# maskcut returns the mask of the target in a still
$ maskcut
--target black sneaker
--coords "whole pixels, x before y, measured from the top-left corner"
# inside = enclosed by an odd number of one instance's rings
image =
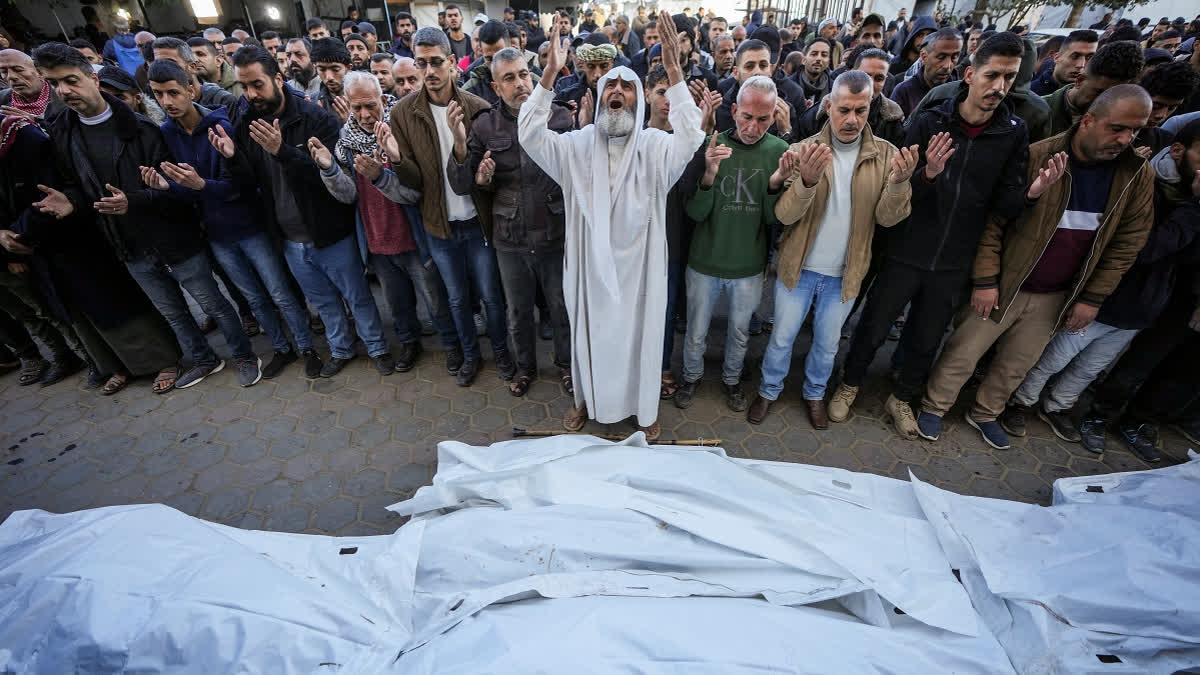
[[[1089,451],[1098,454],[1102,454],[1106,446],[1106,424],[1104,419],[1100,418],[1086,418],[1081,423],[1079,431],[1083,447]]]
[[[505,353],[496,357],[496,362],[500,375],[500,379],[506,381],[510,381],[514,378],[517,369],[512,357],[509,353]]]
[[[324,365],[320,356],[314,349],[310,348],[302,352],[305,359],[305,375],[309,378],[316,378],[320,376]]]
[[[223,370],[225,364],[224,360],[218,360],[216,363],[195,365],[190,368],[179,376],[176,380],[174,388],[179,389],[185,389],[200,383],[204,379],[208,376],[214,374]]]
[[[1056,436],[1065,441],[1072,442],[1080,442],[1081,438],[1081,434],[1065,411],[1048,411],[1042,406],[1038,406],[1038,417],[1048,424]]]
[[[684,381],[679,387],[673,397],[674,405],[680,409],[687,409],[693,404],[695,392],[698,387],[699,381]]]
[[[468,387],[472,385],[478,374],[481,364],[481,359],[475,359],[465,360],[457,371],[456,376],[456,384],[461,387]]]
[[[399,351],[396,357],[394,367],[396,372],[408,372],[413,369],[418,358],[423,351],[423,347],[420,341],[414,341],[401,344]]]
[[[354,359],[354,356],[344,359],[331,356],[330,360],[326,362],[320,371],[319,376],[323,378],[330,378],[336,375],[350,362]]]
[[[262,370],[262,377],[265,379],[271,379],[279,375],[286,366],[296,361],[299,357],[294,350],[290,349],[285,352],[275,351],[272,358]]]
[[[84,367],[85,362],[73,354],[71,354],[66,357],[51,363],[50,366],[43,375],[40,381],[40,387],[46,387],[61,381],[67,377],[76,373]]]
[[[722,389],[726,397],[728,407],[735,412],[742,412],[746,410],[747,406],[746,398],[740,382],[733,385],[729,385],[722,382]]]
[[[370,358],[377,371],[380,375],[387,376],[395,373],[396,362],[390,353],[387,352]]]
[[[256,356],[249,358],[235,360],[235,366],[238,372],[239,384],[243,387],[250,387],[262,380],[261,359]]]
[[[1156,463],[1162,460],[1156,449],[1158,438],[1158,430],[1156,425],[1149,423],[1144,423],[1139,425],[1120,425],[1120,437],[1129,449],[1139,457],[1148,462]]]
[[[1027,422],[1026,417],[1029,407],[1010,402],[998,420],[1003,429],[1008,433],[1014,436],[1021,437],[1026,436],[1027,430]]]
[[[461,347],[456,347],[446,353],[446,367],[449,374],[453,375],[458,373],[464,362],[464,355]]]

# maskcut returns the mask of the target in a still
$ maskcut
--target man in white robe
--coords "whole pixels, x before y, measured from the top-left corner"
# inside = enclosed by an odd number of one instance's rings
[[[633,71],[624,67],[613,68],[597,83],[596,102],[595,123],[573,132],[558,135],[547,128],[555,74],[566,60],[566,43],[553,44],[541,82],[521,110],[518,125],[520,146],[544,171],[562,186],[566,199],[566,244],[564,260],[564,295],[571,327],[575,406],[564,416],[564,427],[577,432],[589,417],[608,424],[636,415],[639,427],[651,438],[656,438],[668,269],[665,212],[667,195],[704,139],[701,111],[693,101],[677,59],[663,59],[668,78],[669,118],[674,134],[642,126],[646,108],[641,82]],[[663,53],[678,53],[679,36],[664,30],[662,38]],[[674,25],[664,11],[659,25]]]

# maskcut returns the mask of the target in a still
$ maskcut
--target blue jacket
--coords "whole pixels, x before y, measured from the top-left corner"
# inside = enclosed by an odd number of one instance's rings
[[[223,105],[211,110],[195,104],[203,118],[190,135],[169,118],[160,126],[169,150],[176,162],[190,164],[205,181],[205,187],[197,191],[168,180],[171,195],[179,199],[199,201],[203,219],[210,240],[222,243],[237,241],[251,235],[264,231],[261,202],[256,193],[246,191],[233,181],[222,157],[208,140],[208,130],[220,125],[231,138],[235,132]]]

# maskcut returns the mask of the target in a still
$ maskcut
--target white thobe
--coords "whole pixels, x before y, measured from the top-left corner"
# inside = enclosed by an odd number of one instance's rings
[[[586,402],[589,416],[602,423],[615,423],[635,414],[640,426],[649,426],[657,420],[667,297],[668,254],[665,227],[666,197],[704,139],[701,114],[683,81],[667,89],[673,135],[653,128],[639,128],[646,112],[641,83],[628,68],[615,68],[600,80],[597,89],[602,92],[606,81],[615,77],[635,82],[637,90],[637,127],[624,141],[626,152],[610,177],[609,140],[595,124],[561,135],[547,129],[553,93],[539,85],[521,108],[518,125],[520,146],[544,171],[562,186],[566,198],[566,237],[564,261],[564,297],[571,328],[572,362],[576,406]]]

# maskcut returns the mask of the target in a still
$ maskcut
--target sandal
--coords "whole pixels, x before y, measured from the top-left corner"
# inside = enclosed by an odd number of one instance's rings
[[[559,371],[560,378],[563,389],[567,396],[574,396],[573,378],[570,368],[560,368]]]
[[[517,373],[513,379],[509,384],[509,393],[515,397],[521,397],[525,395],[528,390],[533,378],[527,373],[522,371]]]
[[[179,376],[181,370],[176,366],[171,366],[161,370],[153,383],[153,392],[156,394],[164,394],[174,389],[175,383]]]
[[[129,379],[126,375],[114,374],[106,381],[101,389],[101,394],[105,396],[110,396],[122,390],[128,383]]]
[[[572,407],[564,414],[563,425],[566,430],[573,433],[581,430],[585,424],[588,416],[586,402],[578,407]]]
[[[675,379],[671,371],[663,371],[661,380],[660,393],[660,400],[672,399],[679,388],[679,384]]]
[[[658,439],[661,434],[661,427],[658,421],[647,427],[638,426],[638,430],[643,432],[648,442],[652,442]]]

